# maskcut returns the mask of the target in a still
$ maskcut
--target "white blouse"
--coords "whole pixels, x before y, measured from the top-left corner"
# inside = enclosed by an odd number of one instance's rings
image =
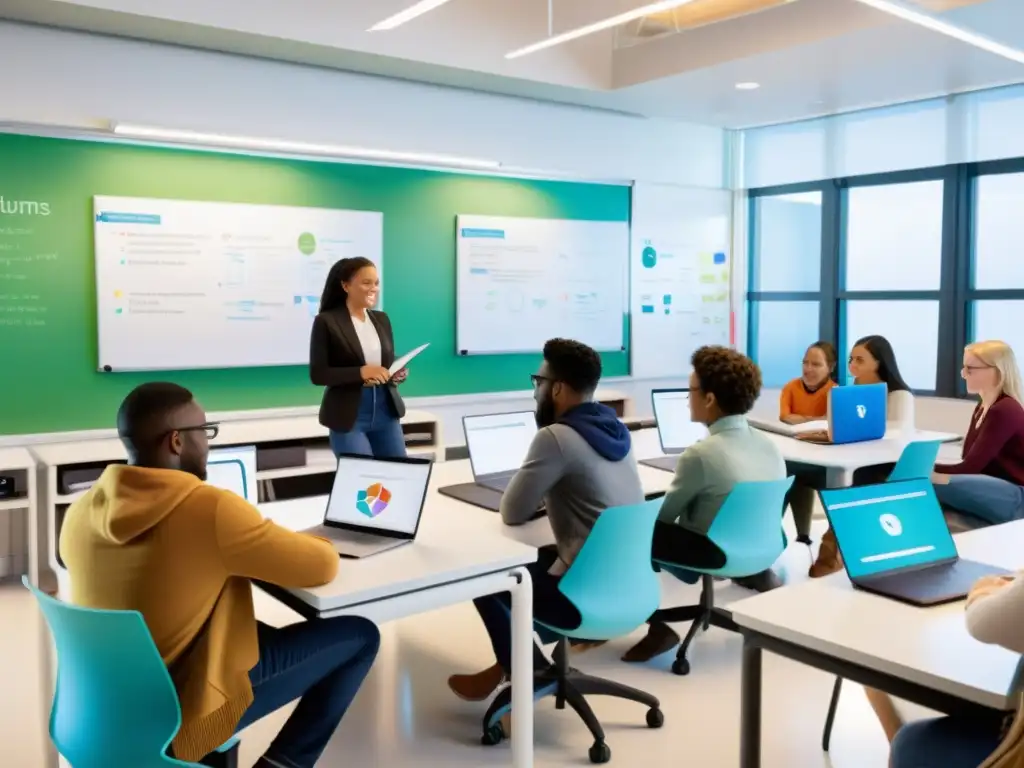
[[[378,366],[382,365],[381,342],[377,331],[368,313],[366,319],[362,320],[352,315],[351,319],[361,346],[366,365],[373,365]]]
[[[966,622],[969,633],[980,642],[1002,646],[1016,653],[1024,653],[1024,579],[1019,573],[1011,584],[989,595],[977,598],[966,610]]]
[[[914,397],[910,391],[903,390],[889,392],[887,400],[887,432],[912,432],[916,429]]]

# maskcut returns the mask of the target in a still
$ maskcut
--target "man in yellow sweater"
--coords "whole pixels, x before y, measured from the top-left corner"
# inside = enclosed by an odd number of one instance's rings
[[[109,465],[95,486],[68,509],[60,537],[60,553],[69,571],[74,604],[101,609],[136,610],[142,614],[173,679],[181,701],[183,723],[171,749],[178,759],[200,762],[238,730],[295,699],[301,701],[255,768],[313,768],[371,667],[379,647],[379,631],[373,623],[360,617],[343,617],[274,628],[255,621],[250,582],[253,578],[286,587],[310,587],[330,582],[337,574],[339,558],[329,541],[279,528],[238,495],[204,484],[209,442],[218,432],[189,391],[172,383],[147,383],[133,390],[119,407],[117,427],[129,455],[129,465]]]

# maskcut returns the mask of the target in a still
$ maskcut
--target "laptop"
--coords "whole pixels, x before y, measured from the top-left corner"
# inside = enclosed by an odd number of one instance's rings
[[[256,446],[242,446],[236,447],[211,449],[207,460],[207,483],[235,493],[253,505],[258,503],[258,485],[256,481]]]
[[[377,458],[343,454],[338,460],[338,465],[322,525],[304,531],[330,540],[341,557],[364,558],[387,551],[411,542],[415,539],[421,518],[433,462],[426,458]]]
[[[438,488],[440,493],[474,505],[494,511],[499,510],[501,497],[509,483],[521,466],[538,431],[534,411],[519,411],[505,413],[469,416],[463,417],[463,424],[469,458],[474,481]]]
[[[960,558],[929,478],[842,489],[820,491],[820,497],[837,542],[849,578],[856,588],[919,606],[928,606],[963,599],[982,576],[1009,574],[1004,569]]]
[[[847,444],[882,439],[886,432],[888,388],[883,382],[876,384],[833,387],[828,394],[827,431],[797,433],[796,438],[809,442],[825,444]]]
[[[708,432],[705,425],[692,422],[689,407],[690,390],[685,388],[651,390],[652,404],[662,452],[667,455],[655,458],[641,460],[641,464],[671,472],[675,471],[679,454],[683,453],[686,449],[707,436]]]

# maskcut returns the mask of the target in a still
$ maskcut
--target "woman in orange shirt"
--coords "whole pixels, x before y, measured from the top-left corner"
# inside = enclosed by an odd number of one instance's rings
[[[833,345],[826,341],[817,341],[808,348],[803,358],[802,376],[787,383],[783,389],[780,398],[780,420],[793,425],[827,418],[828,391],[835,385],[833,378],[837,362],[837,354]],[[810,532],[817,487],[823,487],[824,478],[819,468],[796,466],[791,463],[787,469],[796,477],[787,500],[792,511],[799,542],[811,545]]]

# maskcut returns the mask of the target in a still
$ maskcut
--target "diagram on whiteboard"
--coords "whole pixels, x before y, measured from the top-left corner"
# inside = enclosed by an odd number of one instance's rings
[[[623,316],[627,310],[629,233],[627,223],[473,216],[458,216],[457,221],[457,348],[461,354],[479,354],[539,351],[548,339],[558,336],[577,339],[605,352],[623,349]]]
[[[308,362],[309,333],[329,268],[342,257],[363,256],[382,266],[382,214],[373,212],[96,196],[94,200],[96,266],[100,367],[105,370],[144,370],[296,365]]]

